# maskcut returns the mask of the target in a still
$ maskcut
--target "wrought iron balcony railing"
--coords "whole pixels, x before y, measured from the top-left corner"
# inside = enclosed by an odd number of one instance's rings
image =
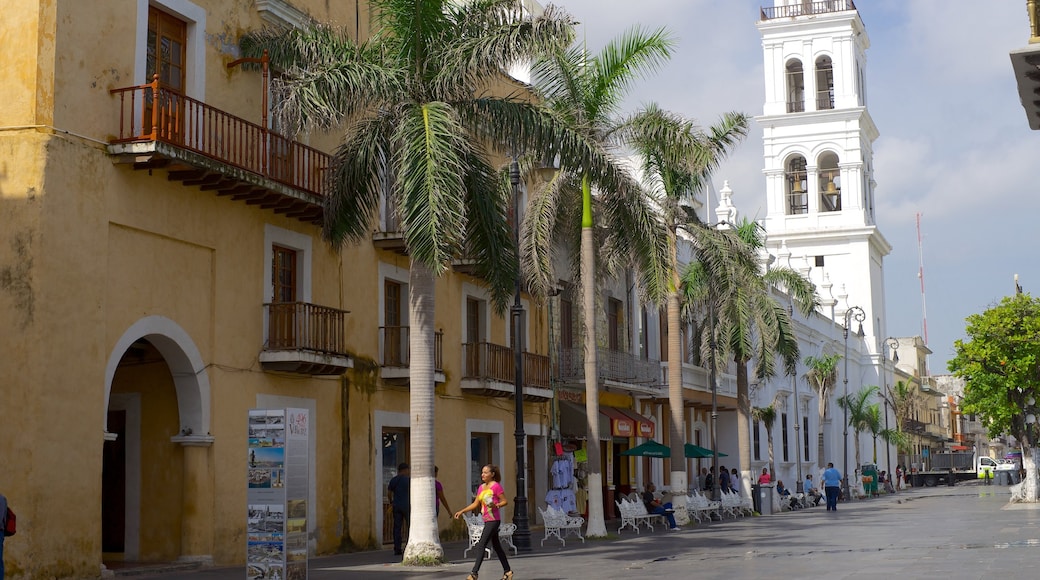
[[[853,0],[827,0],[812,2],[803,0],[802,2],[790,5],[769,7],[761,7],[761,20],[768,20],[780,18],[790,18],[800,16],[817,15],[852,10],[856,9]]]
[[[290,302],[288,303],[269,303],[264,305],[268,313],[268,341],[265,350],[284,351],[307,351],[324,354],[348,356],[345,340],[345,317],[348,311],[302,302]]]
[[[484,342],[479,343],[463,343],[464,368],[463,379],[490,380],[503,383],[515,384],[515,353],[513,347]],[[524,387],[530,387],[546,389],[550,388],[549,371],[549,357],[528,352],[522,352],[524,378]]]
[[[409,326],[385,326],[380,328],[380,340],[381,366],[386,367],[408,368],[410,364],[410,339]],[[443,372],[443,332],[434,332],[434,369],[438,372]]]

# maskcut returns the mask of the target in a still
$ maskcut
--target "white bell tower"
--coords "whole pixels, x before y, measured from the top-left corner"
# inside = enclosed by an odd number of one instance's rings
[[[864,26],[852,0],[774,0],[774,6],[764,8],[758,25],[764,49],[765,99],[763,114],[756,119],[763,129],[764,153],[768,213],[764,222],[770,251],[777,254],[782,246],[793,260],[805,260],[818,287],[831,283],[848,297],[834,305],[833,316],[839,321],[850,306],[860,306],[866,314],[863,330],[876,353],[879,338],[886,337],[883,268],[883,259],[892,249],[875,224],[872,144],[879,134],[866,106],[866,51],[870,45]]]

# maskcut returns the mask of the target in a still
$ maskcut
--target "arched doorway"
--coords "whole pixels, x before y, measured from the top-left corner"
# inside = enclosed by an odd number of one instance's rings
[[[209,517],[184,508],[187,501],[196,506],[207,498],[185,497],[213,487],[205,483],[210,476],[205,459],[212,441],[209,431],[209,382],[200,353],[186,332],[170,319],[155,316],[141,319],[126,331],[111,351],[106,369],[106,392],[105,441],[102,474],[102,548],[104,562],[148,562],[182,560],[210,560],[212,536],[200,522]]]

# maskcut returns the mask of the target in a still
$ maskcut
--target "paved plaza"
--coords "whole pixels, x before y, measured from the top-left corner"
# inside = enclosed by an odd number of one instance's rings
[[[994,579],[1007,580],[1040,577],[1040,511],[1031,506],[1009,505],[1007,487],[972,485],[915,489],[888,496],[839,505],[838,512],[826,512],[823,506],[801,511],[688,526],[680,533],[661,531],[637,535],[627,530],[606,540],[589,540],[584,544],[569,537],[564,548],[554,539],[539,547],[541,532],[533,533],[534,551],[510,559],[517,580],[690,578],[729,580],[773,578],[798,579]],[[463,543],[445,545],[451,563],[436,569],[410,568],[397,563],[389,550],[311,559],[310,579],[319,580],[344,579],[463,579],[469,571],[473,557],[462,558]],[[240,580],[246,577],[244,568],[238,567],[138,577],[168,580]],[[501,566],[494,557],[483,564],[481,578],[492,580],[501,578]]]

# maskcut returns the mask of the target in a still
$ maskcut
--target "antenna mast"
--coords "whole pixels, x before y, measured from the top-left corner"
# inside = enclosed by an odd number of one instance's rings
[[[918,277],[920,281],[920,285],[922,304],[922,320],[923,340],[926,347],[928,343],[927,310],[926,306],[925,289],[924,267],[923,256],[923,245],[921,231],[921,214],[919,211],[916,215],[917,238],[919,255],[919,266]]]

